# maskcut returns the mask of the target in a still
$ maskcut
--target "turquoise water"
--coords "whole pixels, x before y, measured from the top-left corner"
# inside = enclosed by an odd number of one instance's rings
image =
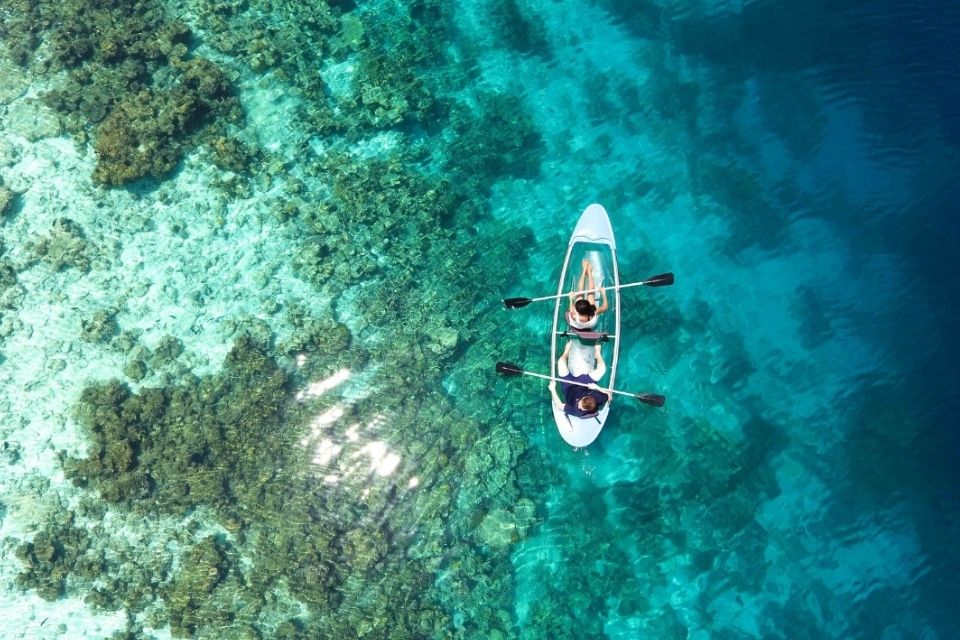
[[[7,3],[0,11],[0,439],[0,638],[956,638],[960,523],[955,356],[958,144],[957,8],[890,3],[655,3],[534,1],[238,3],[181,0],[143,3]],[[501,298],[552,294],[572,225],[592,201],[604,204],[616,230],[622,282],[673,270],[675,286],[623,290],[618,388],[666,394],[663,410],[619,397],[597,442],[573,451],[556,432],[543,381],[495,376],[496,360],[549,372],[552,302],[506,311]]]

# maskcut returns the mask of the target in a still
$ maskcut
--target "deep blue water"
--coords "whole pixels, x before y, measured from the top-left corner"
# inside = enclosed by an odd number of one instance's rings
[[[547,28],[570,27],[566,43],[527,85],[527,101],[548,116],[551,90],[583,103],[587,120],[555,128],[550,186],[584,192],[577,204],[606,203],[618,231],[624,279],[673,269],[679,280],[675,290],[624,294],[624,312],[657,299],[659,318],[627,323],[620,385],[658,386],[671,398],[666,417],[624,405],[588,453],[553,452],[570,488],[556,491],[546,528],[569,544],[617,548],[639,584],[617,569],[600,570],[608,582],[587,582],[583,592],[608,598],[604,630],[613,637],[957,638],[960,492],[958,480],[957,320],[960,146],[960,7],[864,2],[735,2],[661,7],[648,3],[602,1],[583,4],[582,24],[546,19]],[[572,555],[544,539],[543,548],[557,552],[555,572],[593,572],[589,554]],[[572,208],[544,216],[552,226],[575,218]],[[564,14],[550,3],[529,6],[531,13]],[[544,447],[559,448],[549,423],[544,429]],[[520,551],[519,573],[531,568]],[[544,237],[562,247],[562,234]]]

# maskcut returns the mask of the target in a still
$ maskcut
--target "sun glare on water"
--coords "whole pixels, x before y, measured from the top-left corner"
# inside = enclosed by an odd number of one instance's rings
[[[389,450],[386,442],[379,439],[362,443],[364,433],[376,434],[386,422],[386,417],[380,413],[366,424],[353,423],[338,437],[330,435],[330,428],[345,416],[350,403],[341,402],[317,414],[310,422],[309,432],[301,441],[301,446],[313,449],[312,463],[322,469],[324,482],[335,485],[348,476],[361,475],[388,477],[398,469],[402,460],[400,455]],[[327,377],[311,384],[295,396],[301,401],[316,399],[347,381],[352,373],[347,369],[342,369]],[[413,477],[407,486],[411,489],[415,488],[419,481]],[[303,365],[306,356],[302,356],[297,363]],[[341,454],[348,455],[338,463]],[[348,453],[343,453],[346,446]]]

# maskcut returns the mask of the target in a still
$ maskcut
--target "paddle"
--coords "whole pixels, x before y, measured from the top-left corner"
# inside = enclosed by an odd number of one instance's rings
[[[630,288],[628,287],[645,286],[655,287],[668,286],[674,284],[674,274],[671,272],[656,275],[642,281],[615,286],[607,287],[608,290]],[[571,295],[579,295],[593,292],[593,290],[585,290],[562,294],[532,298],[522,297],[508,298],[503,300],[504,306],[509,309],[514,308],[521,308],[533,302],[554,299]]]
[[[550,376],[524,370],[513,364],[502,362],[496,362],[496,372],[502,374],[509,376],[518,376],[527,375],[543,379],[548,380],[585,387],[589,387],[589,384],[568,380],[564,380]],[[638,394],[614,389],[608,389],[609,392],[632,397],[637,399],[646,404],[656,407],[662,407],[665,401],[665,397],[661,395],[649,393],[642,393]]]

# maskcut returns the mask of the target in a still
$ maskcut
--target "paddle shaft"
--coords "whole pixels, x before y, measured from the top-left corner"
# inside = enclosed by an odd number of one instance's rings
[[[541,301],[565,297],[573,295],[579,295],[599,292],[599,288],[597,289],[577,291],[568,293],[538,297],[529,299],[529,302]],[[651,281],[647,280],[648,281],[642,281],[614,286],[604,287],[605,289],[610,290],[621,289],[646,285]]]
[[[523,370],[519,370],[522,374],[556,382],[560,382],[566,384],[570,384],[583,387],[589,387],[589,384],[575,381],[561,379],[543,374]],[[638,394],[612,389],[604,389],[598,386],[598,390],[631,397],[637,397]]]

